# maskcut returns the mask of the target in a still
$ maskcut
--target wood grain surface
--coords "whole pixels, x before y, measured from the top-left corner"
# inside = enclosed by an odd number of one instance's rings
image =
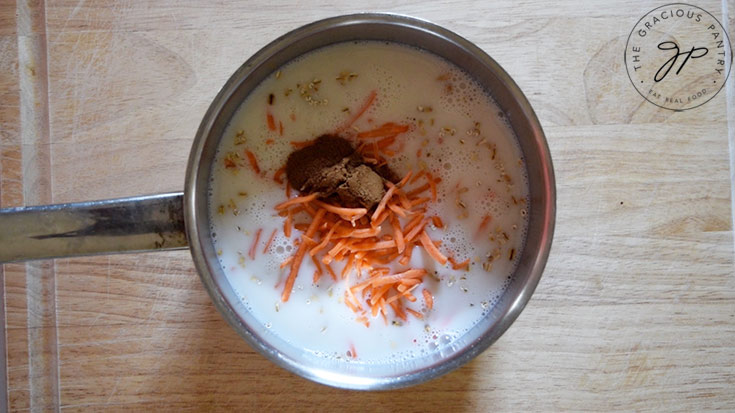
[[[200,283],[187,252],[102,256],[1,266],[4,327],[6,397],[0,397],[0,411],[152,411],[232,410],[237,411],[448,411],[649,410],[668,411],[735,410],[735,252],[733,248],[731,148],[735,147],[735,81],[705,106],[684,112],[665,111],[643,101],[630,84],[622,60],[628,31],[647,12],[665,1],[597,1],[591,2],[375,1],[368,10],[353,2],[272,2],[0,0],[0,203],[2,207],[76,201],[181,190],[190,144],[208,104],[232,72],[255,51],[285,32],[319,18],[361,11],[390,11],[429,19],[477,43],[510,73],[533,104],[547,135],[557,176],[558,214],[553,248],[544,276],[526,310],[496,344],[466,366],[434,381],[408,389],[370,393],[344,391],[321,386],[287,373],[254,352],[219,316]],[[735,39],[735,0],[695,2],[720,19]]]

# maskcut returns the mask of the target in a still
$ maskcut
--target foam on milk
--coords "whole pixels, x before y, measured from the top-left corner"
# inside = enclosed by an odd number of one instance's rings
[[[318,356],[360,363],[381,363],[404,360],[438,351],[469,330],[490,311],[508,284],[523,245],[527,223],[528,184],[520,151],[511,130],[496,105],[480,86],[459,69],[436,56],[405,46],[375,42],[338,44],[312,52],[288,64],[265,80],[242,104],[224,134],[217,153],[209,189],[212,238],[225,274],[247,307],[268,331]],[[410,317],[407,322],[391,318],[386,326],[380,316],[371,320],[369,329],[355,321],[355,315],[341,300],[347,284],[324,276],[317,285],[312,285],[313,263],[305,259],[289,302],[281,303],[280,296],[288,269],[279,265],[296,251],[291,240],[282,235],[283,220],[272,208],[285,199],[284,189],[271,179],[293,149],[289,142],[307,140],[333,130],[350,115],[343,109],[359,107],[372,89],[377,91],[376,103],[354,125],[366,130],[388,121],[410,123],[415,127],[401,139],[402,150],[391,162],[391,167],[402,176],[409,170],[427,168],[443,180],[438,186],[438,203],[430,204],[427,215],[439,215],[446,229],[427,228],[431,238],[442,241],[441,250],[452,252],[458,261],[472,259],[469,272],[440,266],[417,248],[409,266],[428,269],[424,284],[434,295],[434,309],[427,310],[421,296],[410,308],[424,313],[423,321]],[[245,147],[256,154],[263,176],[258,176],[248,167],[225,169],[224,158],[231,152],[242,152]],[[283,136],[266,128],[266,103],[271,92],[274,96],[273,117],[283,124]],[[263,229],[254,261],[247,256],[257,228]],[[492,214],[492,220],[479,237],[476,233],[484,214]],[[342,72],[358,75],[343,84],[336,80]],[[273,230],[278,232],[265,255],[263,249]],[[497,255],[488,267],[486,256],[491,253]],[[358,282],[354,273],[349,276],[349,286]],[[343,263],[334,265],[335,272],[340,273]],[[318,80],[316,91],[308,86]],[[354,347],[359,357],[348,353]]]

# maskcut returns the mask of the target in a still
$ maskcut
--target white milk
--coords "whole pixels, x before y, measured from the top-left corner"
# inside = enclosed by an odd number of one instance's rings
[[[515,137],[490,97],[466,74],[441,58],[406,46],[371,42],[342,44],[318,50],[289,63],[264,81],[244,102],[227,129],[217,153],[210,193],[210,215],[213,241],[228,280],[257,319],[278,336],[317,355],[366,363],[405,359],[430,352],[463,334],[487,314],[503,291],[517,263],[525,237],[528,188],[525,169]],[[357,284],[356,273],[336,282],[324,275],[316,286],[311,282],[315,267],[306,255],[289,302],[281,302],[282,287],[290,267],[279,269],[279,264],[296,251],[292,243],[300,233],[295,230],[290,240],[283,235],[283,218],[276,215],[274,205],[285,200],[284,186],[274,182],[273,176],[293,149],[289,142],[307,140],[332,131],[357,109],[373,89],[378,92],[375,103],[353,126],[364,131],[388,122],[411,123],[412,130],[398,138],[395,147],[404,146],[389,165],[400,175],[426,167],[443,180],[438,185],[438,202],[430,204],[428,214],[441,216],[446,228],[426,227],[432,239],[443,241],[440,251],[453,254],[458,261],[472,259],[469,272],[440,266],[419,248],[415,248],[410,267],[426,268],[430,274],[416,292],[419,300],[406,306],[424,314],[423,321],[409,315],[406,323],[395,317],[390,308],[387,326],[381,317],[370,318],[370,328],[355,321],[356,315],[342,301],[346,286]],[[242,167],[225,169],[225,158],[231,151],[240,154]],[[262,175],[255,174],[243,154],[245,149],[255,153]],[[425,287],[434,294],[434,309],[427,310],[420,292]],[[262,229],[254,261],[247,256],[258,228]],[[266,108],[272,113],[277,131],[268,130]],[[262,250],[274,229],[278,232],[266,255]],[[479,235],[478,229],[486,213],[493,218]],[[344,263],[333,263],[338,275]],[[268,106],[269,95],[273,93],[273,104]],[[356,358],[349,352],[352,347],[358,353]],[[486,256],[494,255],[491,266]]]

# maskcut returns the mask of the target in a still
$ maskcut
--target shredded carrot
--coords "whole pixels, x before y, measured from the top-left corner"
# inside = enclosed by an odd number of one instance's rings
[[[423,289],[422,292],[427,309],[430,310],[433,308],[433,297],[432,295],[427,289]]]
[[[375,287],[387,284],[398,282],[405,278],[416,278],[424,276],[428,272],[424,269],[411,269],[401,273],[373,278],[371,283],[373,287]]]
[[[430,189],[430,185],[431,184],[427,183],[406,193],[406,196],[410,198],[414,197]]]
[[[426,170],[424,169],[422,169],[422,170],[410,179],[409,183],[413,183],[417,181],[419,179],[426,174]]]
[[[354,255],[350,255],[346,264],[342,271],[341,275],[343,279],[349,274],[352,269],[354,261]]]
[[[317,198],[317,194],[312,194],[308,195],[292,198],[277,205],[275,207],[276,210],[281,210],[295,204],[303,203],[307,203]]]
[[[321,266],[316,258],[317,257],[311,256],[312,260],[316,268],[315,272],[318,273],[318,278],[317,276],[314,280],[314,282],[317,282],[323,273]]]
[[[332,227],[324,238],[319,244],[309,251],[309,254],[313,257],[314,257],[316,253],[320,251],[326,247],[331,239],[331,238],[334,233],[339,227],[339,223],[332,226]]]
[[[386,206],[386,205],[388,201],[396,190],[396,186],[392,186],[386,192],[376,208],[375,211],[371,217],[371,220],[375,221]]]
[[[414,240],[424,228],[425,226],[428,222],[428,220],[424,219],[423,220],[423,215],[419,215],[418,218],[422,218],[421,219],[418,224],[413,227],[405,236],[405,238],[406,242],[410,242]],[[405,233],[406,229],[404,229]]]
[[[399,206],[394,203],[389,201],[387,205],[388,208],[396,214],[401,217],[405,217],[407,216],[406,211],[405,209]]]
[[[260,168],[259,168],[257,160],[254,154],[249,150],[245,150],[245,153],[249,161],[252,168],[256,174],[260,174]]]
[[[283,124],[279,119],[279,136],[283,136],[284,126],[283,128]]]
[[[405,249],[405,245],[403,233],[402,234],[400,224],[398,220],[395,216],[391,216],[391,224],[393,228],[395,241],[398,253],[402,253]]]
[[[278,215],[285,217],[284,234],[290,237],[291,228],[295,227],[302,234],[294,240],[295,252],[281,267],[290,266],[283,288],[281,299],[287,301],[293,288],[303,260],[307,253],[314,264],[313,283],[322,282],[326,273],[335,282],[344,282],[346,286],[343,303],[357,314],[355,320],[369,327],[369,317],[381,317],[388,323],[387,307],[392,307],[396,317],[406,321],[407,314],[422,319],[424,315],[404,305],[419,300],[414,292],[421,291],[426,309],[433,309],[434,301],[430,289],[415,290],[424,283],[427,270],[420,268],[409,268],[414,247],[423,248],[431,257],[442,265],[449,261],[455,269],[468,268],[469,261],[459,263],[439,251],[441,243],[430,238],[425,228],[431,221],[437,229],[445,226],[438,216],[426,217],[427,203],[433,199],[425,193],[436,186],[437,181],[427,170],[421,170],[417,175],[410,171],[397,183],[387,181],[385,194],[369,216],[367,208],[346,208],[319,200],[315,194],[290,197],[275,207]],[[397,133],[379,136],[390,128],[406,129],[405,125],[386,124],[366,133],[362,136],[381,138],[359,146],[357,151],[368,152],[366,157],[375,156],[377,162],[386,162],[375,150],[381,146],[388,147],[394,143]],[[294,224],[294,215],[305,211],[306,221]],[[274,182],[284,182],[282,168],[274,174]],[[409,190],[404,187],[423,178],[425,182]],[[332,267],[332,261],[344,263],[337,274]],[[394,273],[396,263],[404,267]]]
[[[305,141],[291,141],[290,144],[296,149],[301,149],[308,146],[312,145],[315,141],[316,140],[307,140]]]
[[[358,219],[363,216],[367,213],[367,209],[363,208],[349,208],[339,207],[320,201],[315,201],[315,204],[323,208],[329,212],[336,214],[342,217],[346,220],[351,221]]]
[[[416,311],[409,308],[405,308],[407,309],[405,310],[414,316],[419,319],[423,319],[423,315],[420,313]]]
[[[424,248],[436,261],[442,265],[445,265],[448,259],[439,251],[425,231],[422,232],[419,238]]]
[[[464,261],[460,262],[458,262],[451,256],[449,256],[448,259],[454,270],[458,270],[468,268],[470,263],[470,259],[469,258]]]
[[[408,244],[408,246],[405,250],[403,254],[403,256],[399,261],[400,264],[405,266],[409,263],[412,256],[413,249],[413,245],[412,244]]]
[[[397,135],[405,132],[409,130],[409,125],[402,125],[391,122],[388,122],[377,128],[367,131],[361,132],[357,134],[357,138],[361,139],[365,139],[383,137]]]
[[[394,136],[389,136],[378,141],[373,141],[373,145],[374,144],[380,149],[384,149],[395,143],[396,137],[396,135],[392,135]]]
[[[262,232],[262,228],[260,228],[256,231],[254,240],[252,245],[249,251],[249,256],[251,260],[254,260],[255,258],[257,246]]]
[[[409,171],[404,177],[397,185],[399,188],[402,187],[408,182],[412,175],[412,171]]]
[[[288,238],[290,238],[291,234],[292,216],[291,210],[289,208],[286,219],[284,222],[284,235]]]
[[[335,237],[340,238],[346,237],[355,238],[368,238],[377,236],[380,232],[380,228],[374,228],[370,228],[354,229],[347,229],[343,231],[341,230],[336,233]]]
[[[285,302],[289,299],[301,263],[306,252],[307,242],[303,241],[300,245],[293,261],[291,264],[291,270],[285,284],[284,290],[282,294],[282,301]],[[312,237],[323,216],[326,211],[321,209],[314,218],[305,235],[305,237]]]
[[[276,131],[276,126],[275,121],[273,115],[269,112],[266,113],[267,117],[267,125],[269,130],[272,131]]]
[[[370,92],[370,93],[366,99],[351,118],[350,118],[336,131],[340,132],[345,130],[351,126],[368,110],[375,100],[378,93],[374,90]]]
[[[396,242],[392,240],[388,241],[372,242],[366,242],[358,244],[354,244],[348,248],[352,251],[368,251],[392,248],[396,246]]]
[[[271,145],[275,142],[274,139],[267,139],[265,142],[266,145]]]
[[[283,289],[283,294],[281,294],[281,301],[286,302],[291,296],[291,290],[293,286],[296,281],[296,277],[299,272],[299,268],[306,252],[306,244],[307,243],[303,242],[296,251],[296,254],[291,262],[291,270],[288,275],[288,278],[286,278],[286,285]]]
[[[402,207],[407,210],[411,210],[411,202],[402,190],[396,190],[397,194]]]
[[[422,204],[431,201],[431,198],[419,198],[411,201],[410,204],[412,208],[414,207]]]
[[[475,238],[479,237],[482,233],[482,232],[485,228],[492,218],[490,214],[486,214],[480,224],[475,235]]]
[[[337,280],[337,276],[329,264],[324,264],[327,271],[330,275],[332,277],[333,281],[335,281]]]
[[[274,229],[271,235],[265,245],[265,246],[263,250],[263,254],[266,254],[268,250],[274,239],[277,232],[277,229]]]
[[[273,180],[279,184],[283,184],[283,180],[281,179],[282,175],[286,172],[286,168],[287,167],[283,166],[276,171]]]
[[[280,264],[280,267],[281,269],[287,266],[293,261],[294,257],[292,256],[290,256]]]

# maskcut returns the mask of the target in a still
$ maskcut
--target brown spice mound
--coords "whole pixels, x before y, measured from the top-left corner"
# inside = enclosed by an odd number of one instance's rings
[[[383,178],[394,181],[394,173],[388,168],[378,171],[374,170],[365,163],[361,155],[357,153],[348,141],[338,136],[332,135],[322,135],[316,139],[313,144],[293,152],[289,155],[286,166],[286,173],[290,186],[302,192],[319,193],[320,197],[338,200],[341,206],[350,207],[362,206],[368,209],[379,203],[385,193]]]

